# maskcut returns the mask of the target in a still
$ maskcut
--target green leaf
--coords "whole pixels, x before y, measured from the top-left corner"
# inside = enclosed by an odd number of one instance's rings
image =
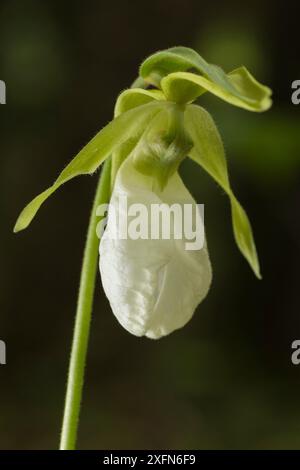
[[[236,242],[241,252],[245,257],[249,263],[257,277],[261,279],[260,272],[259,263],[250,223],[246,213],[234,195],[230,185],[224,149],[221,138],[212,118],[206,110],[196,105],[188,105],[185,114],[185,122],[186,130],[189,134],[193,142],[194,146],[189,155],[192,159],[205,169],[218,183],[225,191],[229,196],[231,205],[233,229]]]
[[[142,133],[146,124],[162,107],[162,103],[156,102],[142,105],[137,108],[133,108],[117,117],[99,132],[73,159],[61,173],[52,186],[37,196],[24,208],[19,217],[14,228],[14,233],[24,229],[29,225],[39,209],[46,199],[64,183],[79,175],[94,173],[99,166],[114,150],[128,139],[136,136]]]
[[[258,83],[244,67],[242,67],[228,74],[228,79],[234,87],[230,90],[226,87],[221,87],[205,77],[188,72],[178,72],[172,73],[163,78],[161,82],[162,89],[168,100],[184,103],[193,101],[199,96],[208,91],[231,104],[250,111],[259,112],[265,111],[271,106],[272,102],[270,98],[271,92],[269,88]]]

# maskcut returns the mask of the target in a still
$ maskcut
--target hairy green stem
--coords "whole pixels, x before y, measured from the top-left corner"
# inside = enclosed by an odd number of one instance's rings
[[[110,185],[111,159],[108,159],[104,164],[99,180],[90,218],[82,266],[78,299],[75,323],[69,368],[64,412],[60,445],[60,450],[75,450],[83,385],[88,342],[89,337],[96,273],[97,273],[99,240],[96,233],[96,227],[99,220],[96,216],[96,210],[98,205],[109,202],[110,193]]]

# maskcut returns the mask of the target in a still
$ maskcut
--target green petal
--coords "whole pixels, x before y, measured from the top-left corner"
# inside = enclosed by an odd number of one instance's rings
[[[231,101],[232,103],[250,110],[259,111],[264,111],[270,108],[272,101],[270,97],[272,93],[271,89],[261,84],[251,75],[247,69],[243,66],[233,71],[228,74],[228,78],[235,88],[243,98],[244,103],[247,104],[247,100],[250,107],[242,106]],[[255,106],[258,109],[254,109]]]
[[[187,72],[178,72],[172,73],[163,78],[161,82],[162,89],[165,94],[167,99],[185,103],[193,101],[199,96],[208,91],[231,104],[255,112],[261,112],[267,110],[271,106],[272,102],[270,98],[271,92],[269,88],[258,83],[250,74],[244,66],[230,73],[227,77],[231,85],[231,90],[227,85],[223,87],[216,83],[202,76]]]
[[[195,105],[188,105],[185,114],[185,123],[186,129],[192,139],[194,146],[189,154],[192,159],[200,165],[216,180],[229,196],[231,204],[233,229],[236,242],[241,252],[245,257],[249,263],[257,277],[261,279],[259,264],[254,240],[250,223],[246,213],[234,195],[230,186],[224,149],[221,138],[212,118],[207,111],[200,107]]]
[[[154,100],[161,100],[165,101],[165,97],[163,93],[159,90],[147,90],[139,88],[135,88],[131,89],[128,89],[121,93],[118,98],[116,102],[114,114],[116,118],[118,116],[121,114],[141,105],[146,104]]]
[[[156,102],[142,105],[137,108],[132,109],[116,118],[100,131],[74,158],[61,173],[52,186],[37,196],[24,208],[19,217],[14,228],[14,233],[24,229],[29,225],[39,209],[46,199],[64,183],[79,175],[88,174],[92,174],[99,166],[114,150],[128,139],[142,133],[147,122],[154,115],[161,109],[161,103]]]

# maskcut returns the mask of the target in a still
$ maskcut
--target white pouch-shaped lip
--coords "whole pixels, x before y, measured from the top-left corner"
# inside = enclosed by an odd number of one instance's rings
[[[100,269],[103,287],[114,314],[122,326],[131,333],[137,336],[145,336],[156,339],[169,334],[173,331],[182,327],[190,320],[198,304],[205,298],[210,286],[212,274],[206,243],[200,250],[186,250],[186,238],[180,239],[130,239],[121,239],[115,236],[115,223],[109,212],[106,229],[100,243]],[[110,204],[116,214],[118,210],[120,197],[126,195],[128,207],[134,203],[144,204],[148,209],[154,204],[160,204],[165,203],[170,205],[176,203],[197,205],[177,173],[170,178],[163,192],[153,191],[153,177],[140,174],[133,166],[130,156],[123,163],[118,172]]]

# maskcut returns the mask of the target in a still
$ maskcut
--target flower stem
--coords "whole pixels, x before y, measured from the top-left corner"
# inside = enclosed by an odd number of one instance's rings
[[[111,159],[108,159],[104,164],[99,180],[90,218],[82,266],[76,315],[71,352],[66,393],[65,404],[62,428],[60,446],[60,450],[71,450],[75,449],[84,377],[86,358],[90,327],[95,283],[98,261],[98,251],[99,241],[96,231],[96,227],[99,220],[96,216],[96,210],[98,205],[109,202],[110,186]]]

